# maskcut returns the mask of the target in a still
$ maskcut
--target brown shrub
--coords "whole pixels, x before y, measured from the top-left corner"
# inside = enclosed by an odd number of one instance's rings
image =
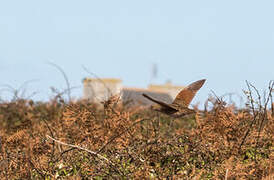
[[[142,108],[129,109],[121,106],[112,101],[106,101],[102,110],[98,109],[96,105],[82,101],[66,104],[62,102],[52,101],[46,103],[32,102],[24,99],[0,104],[0,151],[0,179],[35,179],[48,178],[52,179],[61,178],[111,178],[116,179],[125,178],[140,179],[151,178],[212,179],[261,179],[273,176],[273,134],[274,124],[272,113],[263,108],[254,110],[249,107],[238,109],[233,106],[228,106],[222,101],[215,100],[212,109],[197,113],[196,117],[188,117],[176,119]],[[71,145],[63,145],[48,138],[47,135],[61,141]],[[260,128],[261,122],[265,124]]]

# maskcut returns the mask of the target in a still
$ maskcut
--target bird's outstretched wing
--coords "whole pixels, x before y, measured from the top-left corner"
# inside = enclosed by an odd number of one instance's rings
[[[143,93],[142,95],[146,98],[158,104],[164,108],[167,109],[176,111],[178,109],[176,109],[172,107],[168,104],[161,101],[159,101]]]
[[[203,80],[199,80],[193,83],[192,83],[185,88],[177,95],[175,99],[171,105],[174,104],[179,105],[184,107],[188,107],[190,103],[199,89],[202,87],[206,80],[207,79],[201,79]]]

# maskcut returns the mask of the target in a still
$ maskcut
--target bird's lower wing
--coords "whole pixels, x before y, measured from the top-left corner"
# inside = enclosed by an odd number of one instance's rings
[[[172,107],[168,104],[161,101],[159,101],[143,93],[142,95],[146,98],[154,102],[167,109],[176,111],[178,109],[176,109]]]

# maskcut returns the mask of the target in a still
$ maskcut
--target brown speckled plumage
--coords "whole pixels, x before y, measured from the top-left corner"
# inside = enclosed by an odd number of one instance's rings
[[[171,104],[168,104],[164,102],[157,100],[145,94],[143,94],[143,96],[152,101],[156,103],[156,104],[152,106],[152,109],[158,111],[159,111],[172,116],[177,117],[185,116],[186,115],[195,113],[196,112],[192,109],[189,109],[188,107],[190,103],[199,89],[202,87],[206,80],[204,79],[197,81],[189,85],[185,88],[179,93],[178,94],[175,99]]]

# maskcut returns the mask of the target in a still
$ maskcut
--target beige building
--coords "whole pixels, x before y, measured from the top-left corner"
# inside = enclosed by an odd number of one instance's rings
[[[120,94],[123,104],[132,106],[139,105],[150,105],[154,102],[152,102],[142,96],[143,92],[159,100],[161,100],[167,103],[171,103],[176,96],[184,87],[182,86],[175,86],[168,82],[162,85],[156,85],[150,84],[147,89],[137,88],[127,88],[122,86],[122,80],[118,79],[108,78],[104,79],[85,78],[83,81],[83,99],[89,100],[95,103],[99,103],[108,99],[110,96]]]
[[[89,100],[96,103],[99,103],[106,100],[113,95],[119,94],[121,93],[122,85],[122,80],[118,79],[110,78],[99,79],[91,78],[85,78],[83,81],[83,87],[84,85],[83,92],[83,99]]]
[[[148,86],[148,90],[153,91],[158,91],[167,93],[173,98],[171,99],[175,99],[175,98],[180,91],[185,87],[183,86],[178,86],[174,85],[169,81],[164,84],[162,85],[157,85],[151,84]]]
[[[146,98],[144,98],[142,94],[144,93],[150,96],[167,103],[171,103],[172,101],[172,97],[168,93],[161,91],[145,89],[137,88],[123,88],[122,91],[122,97],[123,103],[124,105],[133,106],[139,106],[137,105],[145,106],[153,104],[154,103]]]

